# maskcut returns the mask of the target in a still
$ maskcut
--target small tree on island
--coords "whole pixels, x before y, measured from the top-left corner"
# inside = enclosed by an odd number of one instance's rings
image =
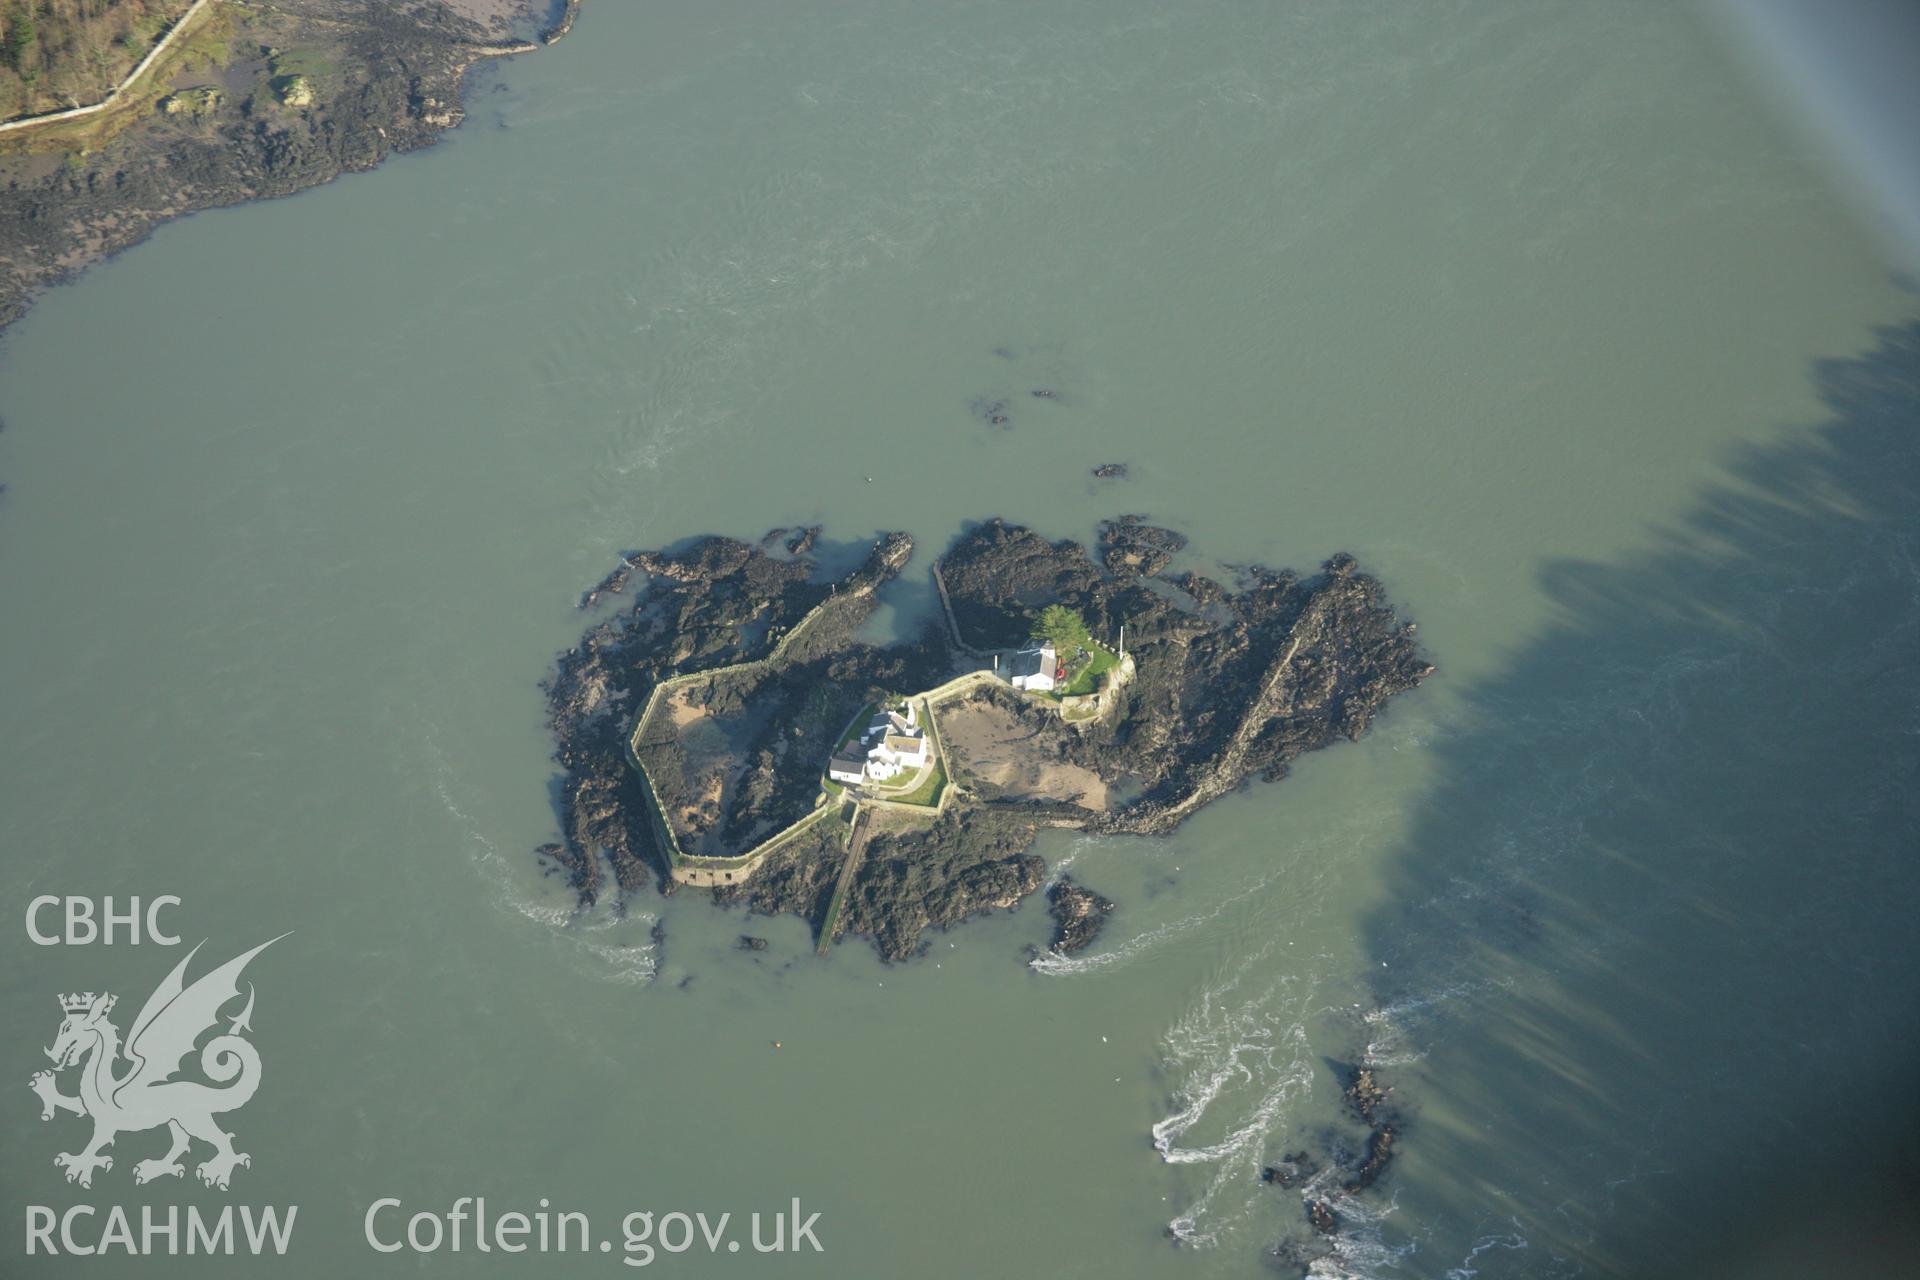
[[[1035,621],[1031,634],[1033,639],[1050,642],[1058,654],[1064,655],[1087,646],[1091,638],[1087,626],[1079,613],[1061,604],[1046,606]]]

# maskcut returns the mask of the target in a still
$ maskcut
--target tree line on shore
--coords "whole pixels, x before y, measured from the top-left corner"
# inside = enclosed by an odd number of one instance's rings
[[[114,89],[188,7],[192,0],[0,0],[0,120],[97,103]]]

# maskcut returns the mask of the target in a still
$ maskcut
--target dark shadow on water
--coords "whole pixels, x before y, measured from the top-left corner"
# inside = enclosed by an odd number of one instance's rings
[[[868,535],[842,538],[829,537],[824,533],[815,539],[807,554],[815,561],[815,569],[810,580],[820,583],[842,579],[861,566],[872,552],[883,532],[877,528]]]
[[[911,565],[897,578],[883,586],[876,595],[882,609],[861,636],[870,642],[885,645],[918,640],[926,630],[940,626],[940,607],[930,570],[926,564]]]
[[[1497,677],[1463,691],[1467,711],[1432,750],[1439,778],[1387,873],[1383,904],[1365,924],[1377,1001],[1398,1031],[1385,1046],[1426,1055],[1391,1071],[1418,1100],[1418,1123],[1384,1189],[1401,1192],[1392,1231],[1421,1237],[1419,1275],[1458,1266],[1477,1240],[1521,1235],[1527,1247],[1488,1248],[1471,1262],[1477,1275],[1774,1275],[1886,1275],[1920,1245],[1914,1178],[1920,1031],[1920,320],[1880,331],[1862,356],[1819,362],[1812,375],[1830,417],[1741,454],[1681,522],[1657,532],[1655,549],[1614,564],[1555,563],[1543,578],[1560,616]]]

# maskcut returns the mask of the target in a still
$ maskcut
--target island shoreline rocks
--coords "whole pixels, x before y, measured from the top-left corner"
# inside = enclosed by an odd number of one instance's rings
[[[755,544],[711,535],[666,551],[630,552],[580,603],[600,615],[547,681],[563,838],[538,851],[569,877],[583,903],[658,888],[710,887],[716,902],[808,919],[823,949],[845,935],[864,937],[890,962],[921,952],[930,934],[985,912],[1014,908],[1046,883],[1044,863],[1029,850],[1042,829],[1061,826],[1098,834],[1161,834],[1252,778],[1279,779],[1299,753],[1360,736],[1393,695],[1414,687],[1432,671],[1376,581],[1341,554],[1309,578],[1252,565],[1228,583],[1173,569],[1187,540],[1134,514],[1103,523],[1095,552],[995,518],[967,528],[937,560],[940,615],[909,642],[875,646],[860,631],[914,550],[905,533],[881,534],[855,569],[831,576],[816,557],[819,529],[776,529]],[[875,785],[839,786],[823,776],[827,761],[879,708],[928,715],[939,751],[916,796]],[[1059,661],[1068,687],[1017,690],[1004,678],[1048,605],[1084,620],[1087,638]],[[1065,880],[1049,896],[1064,951],[1089,945],[1112,904]]]
[[[1055,925],[1051,948],[1054,953],[1068,955],[1081,951],[1092,944],[1106,924],[1108,914],[1114,909],[1115,904],[1098,893],[1074,882],[1063,875],[1048,891],[1049,913]]]

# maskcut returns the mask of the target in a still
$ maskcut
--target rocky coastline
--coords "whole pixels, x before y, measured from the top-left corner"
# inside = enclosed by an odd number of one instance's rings
[[[845,799],[821,790],[824,758],[850,719],[875,700],[932,689],[972,671],[947,738],[951,793],[922,817],[885,805],[857,840],[841,821],[813,821],[712,894],[718,902],[807,918],[824,946],[843,936],[865,937],[890,962],[919,954],[933,932],[989,911],[1014,908],[1046,883],[1044,864],[1029,851],[1041,828],[1060,825],[1100,833],[1161,834],[1252,778],[1279,779],[1299,753],[1360,736],[1392,696],[1415,686],[1432,670],[1377,582],[1340,554],[1311,577],[1249,565],[1224,583],[1192,571],[1172,572],[1187,540],[1136,515],[1104,522],[1094,550],[994,518],[967,528],[938,558],[944,613],[909,642],[875,646],[859,632],[914,551],[907,534],[881,534],[854,568],[836,576],[821,566],[819,529],[777,529],[756,543],[710,535],[665,551],[631,552],[580,602],[598,617],[545,684],[556,751],[561,839],[538,850],[587,903],[646,890],[681,891],[653,802],[629,756],[636,717],[661,681],[708,671],[714,676],[676,694],[671,717],[724,744],[725,765],[654,779],[658,805],[719,838],[743,840]],[[1053,704],[986,677],[984,656],[1024,644],[1039,610],[1056,603],[1078,611],[1094,637],[1125,636],[1130,679],[1105,693],[1098,713],[1072,723]],[[1113,904],[1065,880],[1050,895],[1062,950],[1089,946]],[[1017,755],[989,761],[985,741]]]
[[[0,328],[20,317],[40,291],[143,239],[164,221],[195,211],[297,192],[431,143],[462,120],[464,74],[476,61],[538,50],[531,34],[551,43],[572,26],[579,0],[558,7],[545,0],[433,0],[405,5],[366,0],[283,0],[271,6],[222,2],[196,17],[196,29],[123,96],[125,103],[82,122],[39,125],[0,136]]]

